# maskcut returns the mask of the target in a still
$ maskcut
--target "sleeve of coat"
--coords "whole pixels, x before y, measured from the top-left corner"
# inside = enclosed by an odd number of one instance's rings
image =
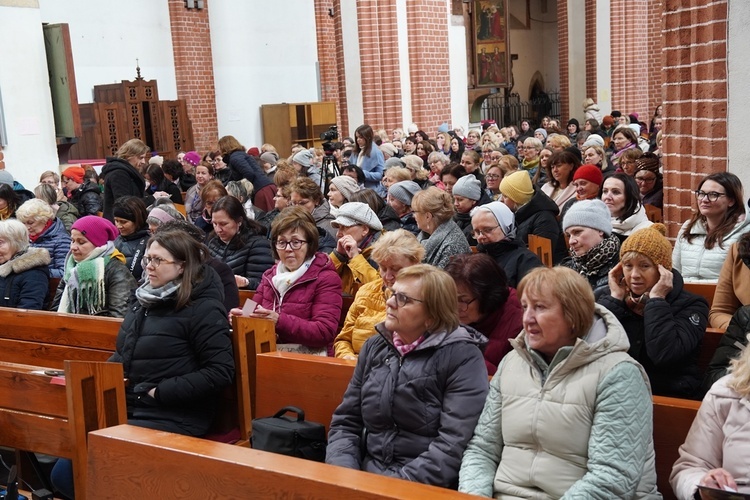
[[[487,372],[481,352],[476,346],[464,343],[450,353],[450,362],[447,366],[447,378],[443,400],[438,434],[431,442],[427,450],[401,468],[398,473],[401,478],[421,483],[453,488],[457,482],[463,452],[472,436],[485,403],[488,391],[488,383]]]
[[[255,183],[256,175],[256,171],[253,167],[254,160],[248,155],[234,152],[230,155],[230,165],[236,172],[240,174],[241,178],[248,179],[251,183]]]
[[[737,242],[731,246],[731,247],[721,269],[709,316],[710,326],[714,328],[726,329],[730,321],[732,316],[742,305],[738,299],[734,291],[735,285],[733,281],[733,274],[734,264],[738,258],[738,253]]]
[[[560,226],[554,216],[549,212],[543,212],[536,218],[534,223],[528,232],[531,234],[549,239],[554,253],[556,250],[561,233]]]
[[[189,334],[191,347],[200,367],[197,371],[163,380],[159,383],[156,397],[163,405],[172,406],[203,400],[209,396],[214,395],[233,382],[235,371],[232,344],[225,311],[220,302],[213,300],[203,302],[202,307],[197,308],[195,317],[191,319]]]
[[[49,280],[46,272],[41,269],[30,269],[21,276],[16,278],[20,281],[18,300],[16,306],[18,308],[33,310],[43,310],[45,299],[48,293],[49,285]]]
[[[362,349],[361,355],[358,359],[355,369],[341,403],[335,411],[331,421],[326,452],[326,463],[358,470],[361,470],[360,451],[362,433],[364,425],[361,410],[361,391],[369,347],[372,342],[367,340]]]
[[[637,486],[642,476],[644,467],[652,448],[652,402],[650,392],[638,366],[629,362],[620,362],[598,384],[592,427],[589,439],[587,472],[567,490],[562,499],[585,498],[634,498]]]
[[[612,297],[609,290],[608,286],[606,292],[601,295],[597,300],[597,303],[605,307],[617,317],[618,321],[622,322],[623,319],[627,313],[627,309],[624,300],[619,300]]]
[[[472,437],[463,455],[459,473],[459,491],[466,493],[492,498],[494,478],[500,463],[504,444],[502,432],[502,397],[500,387],[500,377],[493,377],[485,403]]]
[[[335,339],[334,346],[334,351],[335,357],[342,358],[345,356],[356,356],[354,351],[352,342],[354,329],[357,317],[361,314],[364,309],[363,304],[362,297],[358,294],[355,298],[347,313],[343,327]]]
[[[648,357],[657,366],[673,364],[686,359],[698,348],[701,342],[707,325],[708,307],[706,300],[702,297],[691,295],[688,303],[677,312],[674,312],[670,304],[664,299],[650,299],[647,303],[644,310],[644,343]]]
[[[369,158],[370,166],[367,170],[363,168],[365,179],[368,181],[381,182],[383,175],[383,171],[385,166],[384,157],[377,145],[373,143],[371,147],[371,152]]]
[[[697,489],[698,483],[707,472],[712,469],[722,467],[723,461],[723,442],[724,438],[723,425],[727,416],[722,416],[715,397],[710,392],[703,401],[684,443],[679,447],[679,457],[673,467],[670,477],[670,483],[677,498],[683,500],[692,500]]]
[[[105,273],[106,307],[96,315],[101,316],[106,316],[118,318],[124,317],[127,311],[130,298],[133,291],[137,286],[135,279],[128,269],[124,264],[117,262],[121,265],[112,264],[108,263]]]
[[[334,340],[338,328],[343,300],[341,280],[334,270],[322,272],[316,281],[316,290],[314,295],[310,319],[306,319],[291,315],[282,311],[279,316],[276,329],[281,343],[296,343],[313,348],[320,348],[328,346]]]
[[[101,195],[94,192],[84,192],[81,197],[81,206],[83,210],[83,213],[79,214],[82,217],[86,215],[97,215],[102,209],[102,200]]]
[[[52,247],[50,253],[51,260],[50,269],[50,277],[55,278],[62,278],[64,271],[67,255],[70,249],[70,243],[69,236],[65,238],[58,238],[52,242]]]
[[[685,240],[683,240],[684,228],[684,224],[683,227],[680,231],[676,240],[672,254],[672,268],[677,270],[680,274],[684,274],[681,264],[681,255],[682,245]]]
[[[248,245],[243,276],[249,280],[248,289],[253,290],[257,289],[264,273],[273,266],[274,262],[269,240],[264,237],[259,236],[254,238],[246,244]]]
[[[733,316],[726,331],[722,336],[707,369],[703,384],[703,391],[708,392],[712,385],[721,378],[726,375],[730,360],[738,357],[742,350],[747,344],[746,336],[750,329],[750,306],[743,306]]]
[[[355,281],[362,285],[376,280],[380,278],[378,270],[374,268],[368,260],[360,253],[348,262],[348,266],[351,271]]]

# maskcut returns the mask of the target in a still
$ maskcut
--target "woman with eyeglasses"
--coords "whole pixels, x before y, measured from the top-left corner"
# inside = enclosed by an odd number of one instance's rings
[[[432,184],[440,189],[445,190],[445,185],[441,179],[441,172],[450,162],[449,157],[440,151],[435,151],[429,155],[427,163],[429,167],[429,172],[428,179]]]
[[[318,251],[319,231],[311,214],[301,206],[285,208],[273,222],[271,230],[272,254],[277,263],[264,273],[253,299],[259,305],[251,316],[271,320],[275,325],[278,350],[320,355],[332,354],[332,343],[337,333],[342,307],[342,281],[328,255]],[[232,309],[231,314],[242,315],[242,309]]]
[[[499,186],[505,175],[518,170],[518,161],[513,155],[501,155],[496,164],[490,165],[486,171],[485,175],[486,187],[486,193],[492,201],[498,201],[501,195]]]
[[[684,223],[675,242],[673,254],[674,267],[680,271],[686,281],[707,282],[716,282],[719,278],[720,272],[731,246],[738,241],[750,228],[750,221],[746,216],[742,183],[736,175],[728,172],[721,172],[708,175],[702,179],[695,193],[697,210],[691,218]]]
[[[636,182],[638,186],[643,205],[650,205],[662,209],[663,207],[663,182],[662,175],[660,171],[660,162],[659,157],[652,153],[646,152],[641,157],[636,160],[636,168],[634,176]]]
[[[138,284],[125,263],[125,256],[116,249],[114,242],[118,235],[117,228],[107,219],[96,216],[86,216],[77,220],[73,225],[71,231],[71,244],[62,278],[59,285],[51,308],[59,312],[99,316],[124,317],[128,309],[128,301],[132,291]]]
[[[336,231],[330,223],[335,218],[331,211],[331,206],[328,200],[323,197],[318,184],[306,177],[299,177],[290,184],[290,205],[295,206],[301,206],[311,214],[314,219],[317,226],[325,231],[331,238],[335,240]]]
[[[453,257],[445,270],[456,282],[459,317],[461,324],[470,326],[484,335],[489,340],[483,351],[485,363],[489,375],[494,375],[500,362],[513,349],[509,341],[517,336],[523,327],[522,323],[523,311],[515,290],[509,286],[505,273],[493,258],[486,254],[480,253],[468,255],[460,255]]]
[[[401,269],[420,263],[424,255],[424,249],[419,243],[414,235],[402,229],[384,233],[372,246],[371,259],[377,263],[379,277],[360,287],[348,312],[343,326],[334,343],[335,357],[356,360],[366,340],[376,334],[375,326],[385,319],[386,310],[387,290],[394,285],[396,276]]]
[[[389,291],[384,322],[376,326],[377,333],[366,341],[360,352],[356,367],[342,402],[333,415],[326,454],[326,463],[436,486],[456,488],[462,454],[472,434],[488,390],[487,371],[480,347],[486,339],[473,329],[460,326],[455,282],[447,273],[432,266],[419,264],[402,269]]]

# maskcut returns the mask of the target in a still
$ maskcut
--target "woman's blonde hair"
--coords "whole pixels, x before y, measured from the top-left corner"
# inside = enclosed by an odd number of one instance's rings
[[[550,138],[549,142],[551,147],[552,146],[566,148],[571,146],[571,142],[569,138],[565,135],[561,134],[556,134]]]
[[[512,155],[507,154],[502,156],[498,163],[500,167],[505,169],[504,175],[519,169],[519,162],[516,157]]]
[[[393,231],[385,232],[372,246],[371,258],[379,264],[391,258],[403,255],[414,264],[421,262],[424,257],[425,249],[419,242],[414,234],[403,229],[398,229]]]
[[[435,186],[431,186],[425,190],[420,191],[413,196],[412,201],[412,209],[416,212],[431,212],[440,224],[445,223],[453,217],[454,213],[453,201],[451,195]]]
[[[459,325],[458,307],[456,286],[452,277],[443,270],[428,264],[418,264],[400,270],[396,278],[396,282],[404,280],[419,280],[421,285],[421,299],[431,323],[428,327],[428,331],[435,332],[445,331],[451,334]]]
[[[524,276],[517,288],[518,296],[522,297],[527,292],[537,297],[546,296],[551,296],[561,304],[564,318],[572,328],[574,335],[580,338],[587,334],[593,324],[595,308],[595,298],[591,287],[587,280],[570,268],[558,266],[553,268],[541,267],[534,269]]]
[[[23,223],[32,222],[46,222],[55,218],[54,212],[49,203],[41,199],[36,198],[34,199],[30,199],[23,203],[16,211],[16,218]]]
[[[386,170],[387,175],[392,179],[394,183],[403,181],[412,180],[411,170],[405,167],[391,167]]]
[[[735,359],[730,360],[728,371],[731,375],[727,384],[731,388],[743,397],[750,397],[750,350],[746,344],[739,357]],[[750,342],[750,333],[746,337]]]
[[[131,139],[124,143],[118,150],[115,155],[118,158],[126,160],[133,157],[140,157],[140,156],[148,153],[150,149],[144,142],[138,139]]]
[[[0,240],[3,240],[7,242],[13,251],[14,256],[17,252],[25,251],[29,246],[29,233],[25,225],[17,219],[8,219],[0,222]]]
[[[534,147],[539,153],[544,147],[544,146],[540,140],[534,137],[529,137],[524,140],[524,146],[528,148],[529,147]]]

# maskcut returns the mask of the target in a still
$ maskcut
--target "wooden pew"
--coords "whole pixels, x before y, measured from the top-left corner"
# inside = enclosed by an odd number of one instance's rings
[[[0,361],[29,364],[61,369],[65,360],[96,361],[107,361],[115,349],[116,339],[122,319],[69,314],[45,311],[35,311],[11,308],[0,308]]]
[[[676,499],[669,482],[669,477],[674,463],[677,459],[679,446],[683,444],[700,405],[700,401],[687,400],[660,396],[653,396],[653,430],[656,459],[657,487],[665,499]]]
[[[0,363],[0,445],[33,452],[72,459],[77,498],[86,499],[86,473],[87,435],[89,431],[126,422],[125,394],[122,368],[121,364],[75,361],[65,361],[65,381],[44,374],[44,368],[10,363]]]
[[[324,424],[328,430],[332,415],[341,402],[354,370],[357,361],[284,352],[273,352],[257,355],[257,378],[256,417],[269,417],[285,406],[297,406],[305,411],[306,419]]]
[[[705,375],[711,360],[723,336],[725,331],[721,329],[717,329],[708,327],[704,334],[698,359],[698,365],[701,376]]]
[[[290,457],[126,425],[91,432],[89,440],[88,467],[88,494],[90,498],[111,498],[113,492],[128,498],[225,498],[229,499],[252,498],[257,500],[284,498],[326,499],[353,498],[368,500],[386,500],[426,498],[433,500],[479,498],[446,489]]]
[[[537,255],[543,264],[548,267],[553,267],[552,248],[550,239],[535,235],[529,233],[528,238],[528,248]]]
[[[704,297],[708,303],[709,309],[711,308],[716,288],[716,283],[703,283],[685,282],[683,286],[684,290],[697,295]]]

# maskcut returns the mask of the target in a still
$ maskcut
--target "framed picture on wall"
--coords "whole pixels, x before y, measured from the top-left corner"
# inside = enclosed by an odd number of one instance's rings
[[[508,16],[508,0],[473,0],[475,63],[476,87],[505,87],[509,85],[510,79]]]

